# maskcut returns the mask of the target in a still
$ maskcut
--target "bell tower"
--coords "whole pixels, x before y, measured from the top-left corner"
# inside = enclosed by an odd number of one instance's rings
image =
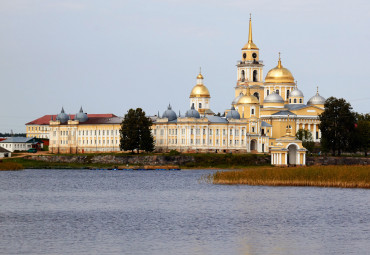
[[[235,98],[242,92],[246,95],[246,89],[249,84],[251,90],[251,94],[257,97],[262,104],[264,95],[263,90],[263,62],[259,58],[259,49],[253,41],[252,34],[252,21],[250,15],[249,24],[249,28],[248,41],[241,50],[242,50],[241,60],[237,61],[237,84],[235,88]]]

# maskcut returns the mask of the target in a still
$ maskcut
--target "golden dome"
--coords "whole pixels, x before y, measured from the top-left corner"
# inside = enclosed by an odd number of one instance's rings
[[[278,65],[274,68],[270,70],[267,74],[265,78],[265,83],[290,83],[295,84],[293,75],[292,74],[288,69],[283,67],[281,63],[280,55],[279,53],[279,58]]]
[[[201,73],[199,73],[197,77],[197,79],[204,79]]]
[[[242,96],[239,100],[237,104],[259,104],[259,100],[254,96],[252,94],[251,96],[250,89],[248,86],[246,95]]]
[[[194,86],[191,92],[190,97],[190,98],[199,97],[208,97],[209,99],[210,95],[209,90],[208,91],[207,87],[202,84],[203,85],[198,84]]]

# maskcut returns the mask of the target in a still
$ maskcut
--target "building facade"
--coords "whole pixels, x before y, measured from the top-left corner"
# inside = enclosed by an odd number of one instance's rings
[[[170,104],[162,115],[152,117],[153,123],[152,130],[155,141],[155,147],[157,151],[166,151],[175,150],[185,152],[201,152],[272,153],[272,163],[278,165],[296,164],[305,165],[305,150],[300,142],[294,138],[296,133],[299,129],[305,129],[310,131],[315,142],[319,142],[321,137],[319,127],[319,116],[324,110],[325,99],[318,92],[305,103],[304,95],[299,89],[293,75],[283,64],[279,53],[278,63],[276,67],[268,71],[264,79],[264,64],[260,57],[260,50],[253,41],[252,34],[252,22],[250,18],[248,41],[241,50],[241,57],[236,66],[236,86],[231,86],[234,90],[230,109],[225,110],[224,116],[216,116],[211,108],[211,95],[204,83],[204,78],[200,71],[196,79],[196,83],[189,95],[189,110],[182,116],[176,114]],[[87,115],[81,108],[79,113],[72,115],[65,114],[64,109],[57,115],[46,115],[41,118],[26,124],[28,138],[44,136],[50,138],[49,150],[54,153],[112,152],[119,151],[120,136],[119,132],[122,118],[112,115]]]

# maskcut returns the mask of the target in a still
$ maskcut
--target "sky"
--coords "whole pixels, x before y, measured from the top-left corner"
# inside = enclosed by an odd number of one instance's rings
[[[304,94],[306,103],[315,93],[318,85],[320,94],[326,98],[332,96],[345,99],[351,103],[354,111],[362,113],[370,113],[369,77],[370,41],[370,0],[313,0],[309,1],[289,0],[227,0],[146,0],[0,0],[0,132],[25,132],[25,123],[47,114],[58,114],[63,106],[67,113],[74,114],[82,107],[86,113],[113,113],[121,117],[131,108],[143,108],[147,115],[162,114],[170,103],[175,111],[184,114],[189,108],[189,96],[192,88],[196,83],[196,77],[201,66],[205,84],[211,93],[211,109],[217,113],[229,109],[234,96],[234,88],[236,84],[236,63],[241,57],[241,49],[248,39],[249,14],[252,14],[253,40],[260,50],[260,58],[265,64],[264,75],[277,65],[278,52],[281,52],[283,66],[289,69],[298,82],[298,87]]]

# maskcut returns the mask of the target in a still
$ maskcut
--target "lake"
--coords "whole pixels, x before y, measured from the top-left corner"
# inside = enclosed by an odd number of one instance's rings
[[[244,254],[370,254],[370,190],[354,189],[295,187],[235,186],[215,185],[199,181],[203,175],[212,173],[212,170],[148,171],[104,171],[82,170],[26,170],[18,171],[0,172],[0,254],[7,254]]]

